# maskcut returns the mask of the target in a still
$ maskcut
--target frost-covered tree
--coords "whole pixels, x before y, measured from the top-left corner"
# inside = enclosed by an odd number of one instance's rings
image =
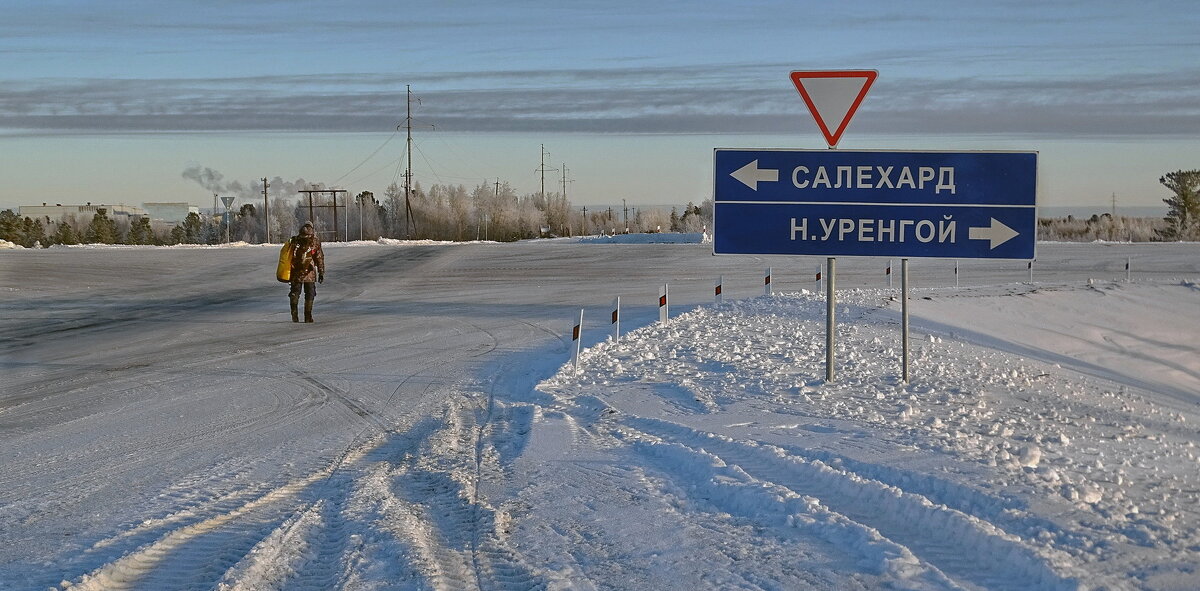
[[[449,188],[447,195],[447,204],[451,218],[452,230],[452,238],[458,241],[467,240],[474,216],[472,201],[464,185],[460,184]]]
[[[184,242],[191,244],[200,244],[203,240],[204,223],[198,213],[191,212],[186,216],[182,226],[185,237]]]
[[[147,245],[155,243],[155,238],[148,217],[140,217],[132,221],[126,240],[126,244],[137,245]]]
[[[384,217],[386,235],[393,238],[403,237],[405,221],[405,193],[403,187],[394,182],[384,190],[384,202],[388,215]]]
[[[85,242],[91,244],[113,244],[117,243],[118,234],[115,222],[107,217],[106,213],[102,211],[98,211],[94,216],[85,233]]]
[[[9,208],[0,212],[0,239],[17,244],[22,243],[24,238],[24,231],[23,222],[19,216]]]
[[[1192,240],[1200,238],[1200,170],[1179,170],[1160,177],[1159,182],[1172,192],[1172,196],[1163,200],[1168,205],[1168,213],[1165,219],[1167,226],[1162,233],[1163,240]]]
[[[23,221],[23,233],[24,237],[22,245],[28,248],[44,245],[47,241],[44,226],[41,220],[28,217],[25,217]]]
[[[72,224],[65,219],[56,225],[55,230],[51,238],[51,242],[55,244],[70,245],[78,244],[79,238]]]

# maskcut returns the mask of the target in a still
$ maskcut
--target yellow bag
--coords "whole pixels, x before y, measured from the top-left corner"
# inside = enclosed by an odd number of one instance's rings
[[[278,281],[288,283],[291,279],[292,255],[292,243],[290,239],[284,243],[280,253],[276,276]]]

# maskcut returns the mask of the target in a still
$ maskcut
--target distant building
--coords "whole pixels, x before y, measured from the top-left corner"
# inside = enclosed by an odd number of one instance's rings
[[[149,203],[142,204],[152,222],[163,222],[169,224],[175,224],[182,223],[190,213],[194,213],[199,214],[200,209],[185,202],[161,202]]]
[[[85,222],[90,221],[95,214],[103,210],[110,219],[123,219],[129,220],[136,217],[144,217],[148,215],[146,210],[139,207],[122,204],[111,205],[103,204],[94,204],[90,203],[82,205],[65,205],[59,204],[51,205],[47,204],[19,207],[19,216],[36,219],[41,218],[44,223],[56,223],[62,220],[64,216],[71,215],[75,216],[78,221]]]

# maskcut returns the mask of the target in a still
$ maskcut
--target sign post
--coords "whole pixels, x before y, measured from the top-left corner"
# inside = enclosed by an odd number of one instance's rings
[[[835,280],[837,256],[900,256],[902,268],[903,380],[908,383],[908,257],[1034,259],[1036,239],[1037,152],[836,151],[837,144],[879,73],[873,70],[839,71],[792,71],[790,77],[825,138],[829,150],[714,150],[713,254],[812,255],[827,256],[826,381],[834,380]],[[891,286],[891,260],[886,271]]]
[[[1036,246],[1037,152],[1004,151],[951,152],[941,151],[849,151],[765,149],[718,149],[714,151],[714,254],[803,255],[828,257],[826,280],[827,306],[827,380],[834,379],[832,338],[835,322],[832,316],[835,304],[835,258],[839,256],[897,257],[902,259],[902,285],[907,292],[907,259],[912,257],[1018,259],[1033,260]]]
[[[902,379],[904,383],[909,383],[910,352],[909,323],[909,312],[908,308],[909,298],[909,290],[908,259],[904,257],[901,261],[901,273],[902,293],[901,297],[902,333]]]
[[[835,339],[836,319],[835,315],[836,309],[835,275],[836,271],[836,258],[831,257],[827,259],[826,297],[827,301],[826,311],[827,315],[826,322],[826,382],[833,382],[835,378]]]
[[[231,222],[230,209],[236,198],[235,196],[222,196],[221,199],[225,209],[224,218],[225,216],[226,236],[226,243],[230,243],[230,226]]]

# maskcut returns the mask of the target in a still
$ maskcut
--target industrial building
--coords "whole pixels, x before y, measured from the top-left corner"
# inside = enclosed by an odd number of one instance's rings
[[[65,205],[59,204],[51,205],[47,204],[19,207],[19,216],[35,219],[41,219],[44,224],[56,223],[62,220],[66,216],[73,216],[79,221],[90,221],[92,217],[102,209],[110,219],[117,220],[121,219],[130,220],[148,215],[146,210],[139,207],[122,204],[93,204],[89,202],[83,205]]]
[[[142,207],[119,204],[93,204],[89,202],[83,205],[44,204],[19,207],[19,216],[39,219],[46,225],[59,222],[66,216],[74,216],[77,221],[82,222],[90,221],[98,211],[103,210],[110,219],[131,221],[135,218],[148,217],[155,226],[165,226],[170,227],[183,222],[190,213],[200,213],[199,207],[183,202],[164,202],[144,203]]]

